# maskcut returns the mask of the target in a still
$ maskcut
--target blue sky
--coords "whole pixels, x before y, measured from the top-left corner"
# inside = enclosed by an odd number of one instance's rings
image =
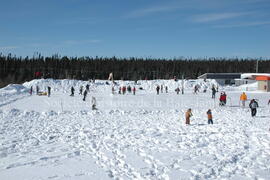
[[[241,57],[270,58],[270,0],[166,0],[109,0],[7,0],[1,2],[0,21],[0,52],[5,54],[10,53],[19,56],[33,56],[37,51],[46,57],[56,53],[65,56],[101,56],[171,58],[178,57]]]

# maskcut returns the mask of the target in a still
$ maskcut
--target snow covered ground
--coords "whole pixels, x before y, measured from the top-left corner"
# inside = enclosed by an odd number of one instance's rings
[[[72,80],[56,80],[46,79],[27,82],[22,85],[10,85],[0,90],[0,180],[56,179],[99,179],[103,180],[110,179],[232,179],[236,180],[255,179],[270,179],[270,143],[269,122],[270,112],[267,104],[270,94],[253,91],[247,92],[248,99],[257,98],[260,106],[256,118],[251,117],[249,108],[239,107],[239,97],[244,87],[220,87],[219,90],[226,90],[228,97],[227,106],[223,107],[218,106],[218,98],[212,100],[210,89],[214,81],[189,80],[184,82],[185,94],[175,94],[174,89],[183,83],[171,80],[139,81],[136,89],[142,86],[143,90],[137,90],[136,95],[129,94],[123,95],[116,94],[112,95],[110,85],[106,85],[105,81],[98,81],[90,86],[90,93],[84,103],[81,95],[78,95],[78,90],[81,85],[85,86],[88,82]],[[45,90],[48,85],[52,87],[52,97],[32,95],[28,93],[30,86],[40,85],[41,90]],[[184,124],[184,113],[188,108],[192,108],[193,114],[190,127]],[[162,84],[169,86],[169,93],[162,93],[156,96],[155,87]],[[193,94],[192,89],[195,84],[200,84],[201,89],[208,89],[206,93]],[[208,125],[206,111],[212,108],[214,125]],[[91,96],[96,96],[98,111],[91,110]],[[74,97],[69,96],[71,85],[76,89]],[[118,81],[118,85],[129,84],[133,87],[134,83]]]

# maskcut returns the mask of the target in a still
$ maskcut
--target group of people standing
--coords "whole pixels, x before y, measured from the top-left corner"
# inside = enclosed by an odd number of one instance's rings
[[[168,86],[161,85],[157,85],[156,88],[157,95],[159,95],[160,92],[163,93],[165,88],[165,93],[168,93]],[[179,87],[174,90],[177,92],[178,95],[180,91],[180,88]],[[182,89],[182,94],[183,92],[183,87]]]
[[[255,99],[251,99],[250,104],[249,102],[249,107],[251,110],[251,115],[252,117],[256,116],[257,110],[258,106],[259,107],[258,103]],[[135,85],[132,89],[131,86],[125,87],[127,86],[121,86],[123,87],[119,87],[119,94],[126,94],[127,90],[130,94],[132,91],[135,96],[136,90]],[[83,101],[86,101],[87,94],[90,93],[90,87],[88,83],[85,87],[85,91],[83,87],[84,86],[80,86],[79,93],[79,95],[83,95]],[[51,95],[51,87],[47,85],[47,92],[40,92],[40,90],[39,86],[36,86],[36,94],[39,95],[47,95],[49,98]],[[226,104],[227,99],[227,95],[224,91],[222,92],[221,92],[219,100],[220,100],[219,106],[225,106]],[[247,99],[247,95],[244,91],[240,96],[240,100],[242,108],[243,107],[245,107]],[[192,115],[191,109],[188,109],[186,113],[186,124],[190,124],[190,118]],[[208,124],[213,124],[212,113],[210,108],[207,112],[208,120]],[[91,104],[92,102],[92,110],[96,109],[96,98],[92,96]],[[162,84],[160,87],[158,84],[156,88],[157,94],[159,94],[159,92],[163,93],[163,89],[164,87]],[[213,84],[212,89],[212,98],[215,98],[215,93],[216,95],[217,90]],[[71,89],[71,93],[70,96],[74,96],[75,92],[75,89],[72,85]],[[31,86],[29,92],[31,96],[33,93],[33,86]],[[195,86],[194,93],[197,93],[199,88],[197,87],[199,86]],[[179,94],[181,88],[177,88],[175,91]],[[165,92],[168,93],[168,88],[169,87],[165,86]],[[114,89],[112,89],[112,90],[114,94]],[[269,105],[270,103],[270,99],[268,103]],[[183,91],[182,89],[182,93],[183,95]]]
[[[47,86],[47,92],[41,92],[39,87],[37,84],[36,89],[36,95],[47,95],[49,98],[51,94],[51,87],[49,86]],[[32,95],[34,91],[33,90],[33,86],[31,86],[29,92],[30,95]]]
[[[258,103],[256,99],[251,99],[249,105],[250,110],[251,108],[251,115],[252,117],[256,116],[257,110],[258,106],[259,107]],[[247,100],[247,96],[244,91],[240,96],[240,101],[242,105],[242,107],[245,107],[246,102],[248,99]]]
[[[83,101],[85,101],[88,93],[90,92],[89,85],[87,84],[85,89],[83,92],[83,86],[80,86],[79,93],[79,95],[83,95]],[[75,89],[72,85],[71,89],[71,93],[70,96],[74,96],[75,90]]]
[[[256,116],[257,110],[258,106],[259,107],[258,103],[256,99],[251,99],[250,104],[249,102],[249,107],[251,110],[251,115],[252,117]],[[189,125],[190,123],[190,118],[193,116],[191,108],[190,108],[186,111],[185,116],[185,120],[186,118],[185,124]],[[225,92],[221,92],[220,99],[220,106],[224,106],[226,103],[226,98],[227,96]],[[243,108],[244,106],[245,108],[245,104],[248,99],[247,100],[247,96],[244,91],[240,96],[240,100]],[[213,118],[211,109],[210,109],[205,113],[207,114],[208,124],[213,124]],[[270,104],[270,100],[269,99],[268,105]]]
[[[118,92],[118,94],[122,94],[125,95],[126,93],[127,92],[131,93],[132,92],[134,96],[136,93],[136,88],[134,85],[133,88],[129,85],[128,87],[124,86],[120,86]],[[112,87],[112,92],[114,95],[114,87]]]
[[[251,110],[251,114],[252,118],[254,116],[256,116],[258,106],[258,102],[254,99],[251,99],[250,104],[249,102],[249,107]],[[245,92],[243,92],[240,96],[240,103],[241,105],[239,106],[245,107],[247,99],[247,96]],[[226,100],[227,96],[225,92],[221,92],[220,99],[220,106],[222,106],[226,105]]]
[[[79,95],[83,95],[83,101],[86,101],[86,96],[87,98],[88,93],[90,93],[90,87],[88,83],[85,87],[85,90],[83,90],[83,86],[80,86],[79,91]],[[96,109],[97,103],[96,99],[93,95],[91,101],[92,106],[92,110],[96,110],[97,108]],[[71,92],[70,96],[74,97],[75,91],[75,89],[72,85],[71,90]]]

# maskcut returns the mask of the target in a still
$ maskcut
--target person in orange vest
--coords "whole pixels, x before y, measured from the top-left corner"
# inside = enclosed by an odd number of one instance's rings
[[[247,94],[246,96],[245,92],[243,92],[240,97],[240,101],[242,102],[242,106],[245,107],[245,103],[247,100]]]
[[[211,110],[210,108],[207,112],[208,122],[208,124],[213,124],[213,119]]]
[[[190,118],[192,115],[191,109],[189,108],[185,114],[186,120],[186,124],[189,125],[190,125]]]

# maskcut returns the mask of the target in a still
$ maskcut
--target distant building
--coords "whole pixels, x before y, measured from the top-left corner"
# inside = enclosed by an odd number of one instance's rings
[[[235,83],[235,79],[240,79],[241,77],[241,73],[206,73],[198,77],[198,79],[215,79],[219,85],[234,85]]]
[[[256,81],[257,80],[247,79],[235,79],[235,86],[240,86],[241,85],[255,83]]]
[[[258,87],[257,89],[262,91],[269,92],[270,92],[270,74],[264,73],[246,73],[241,75],[241,79],[246,79],[256,81],[258,82]]]
[[[264,76],[258,76],[259,77],[256,77],[257,82],[258,80],[258,90],[269,92],[270,90],[270,77]]]

